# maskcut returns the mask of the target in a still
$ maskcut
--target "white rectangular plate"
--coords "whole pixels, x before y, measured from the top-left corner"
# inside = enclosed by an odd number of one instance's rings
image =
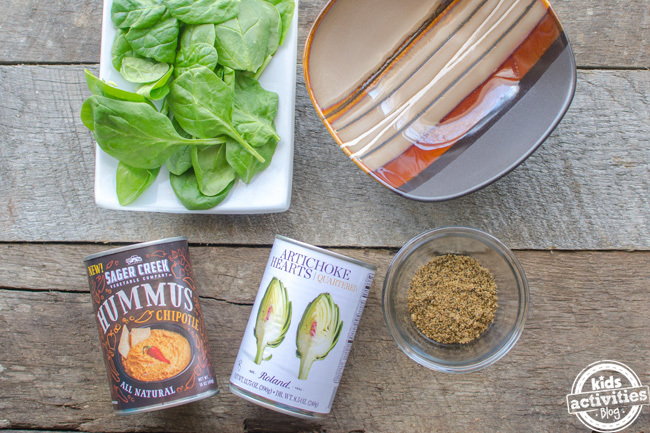
[[[260,83],[265,89],[275,92],[279,95],[278,113],[275,121],[276,129],[281,138],[271,163],[268,168],[254,177],[248,185],[239,180],[226,199],[214,208],[202,211],[191,211],[186,209],[176,197],[170,185],[169,174],[165,166],[162,167],[156,181],[139,197],[131,205],[121,206],[117,199],[115,174],[118,161],[96,147],[95,190],[95,201],[99,206],[112,209],[153,212],[227,214],[253,214],[283,212],[289,208],[291,195],[293,160],[294,115],[296,74],[298,0],[291,26],[283,44],[279,49],[260,79]],[[116,31],[110,17],[112,0],[104,0],[100,69],[100,78],[116,83],[122,89],[133,91],[133,85],[123,80],[118,71],[113,68],[111,60],[111,50]]]

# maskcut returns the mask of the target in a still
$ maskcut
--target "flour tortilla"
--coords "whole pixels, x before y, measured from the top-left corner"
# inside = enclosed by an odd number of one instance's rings
[[[127,327],[128,326],[124,326],[120,339],[118,347],[118,352],[125,358],[127,357],[130,350],[129,337],[129,331]]]
[[[131,347],[133,347],[137,345],[141,342],[147,339],[151,336],[151,328],[136,328],[131,331]]]

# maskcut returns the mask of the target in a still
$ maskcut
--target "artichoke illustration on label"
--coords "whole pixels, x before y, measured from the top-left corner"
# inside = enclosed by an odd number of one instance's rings
[[[269,284],[259,307],[254,333],[257,341],[257,350],[254,362],[259,365],[264,360],[270,360],[272,355],[265,358],[264,354],[266,347],[274,348],[281,344],[289,328],[291,320],[292,306],[288,299],[287,290],[281,281],[274,276],[272,280]]]
[[[344,323],[340,319],[339,307],[333,300],[329,293],[322,293],[315,298],[307,307],[298,326],[296,340],[297,349],[296,354],[300,361],[299,373],[298,378],[306,381],[312,365],[315,360],[324,360],[337,343]]]

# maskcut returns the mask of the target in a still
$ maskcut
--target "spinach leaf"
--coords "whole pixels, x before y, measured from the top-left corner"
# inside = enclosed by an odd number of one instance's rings
[[[163,63],[173,64],[175,59],[179,29],[179,25],[178,20],[167,13],[151,28],[132,28],[127,32],[125,37],[137,55],[141,56],[151,58]]]
[[[93,132],[97,142],[104,151],[118,160],[136,168],[152,169],[160,167],[179,146],[196,144],[201,145],[219,144],[224,142],[224,138],[215,138],[203,140],[182,138],[175,129],[168,117],[160,113],[148,103],[142,103],[116,100],[97,95],[92,95],[83,103],[81,116],[83,123]]]
[[[271,4],[265,1],[258,1],[258,6],[262,9],[266,10],[265,14],[269,22],[270,29],[267,44],[267,51],[266,53],[267,57],[272,56],[276,53],[280,43],[280,38],[282,31],[282,24],[281,17],[277,9]]]
[[[116,191],[120,205],[124,206],[130,204],[146,190],[155,180],[159,172],[160,168],[150,169],[143,169],[131,167],[121,162],[119,162],[116,172]]]
[[[167,99],[163,99],[160,110],[160,113],[168,117],[169,115],[169,107]]]
[[[274,5],[277,9],[280,14],[282,23],[282,30],[280,38],[280,45],[282,45],[288,32],[290,28],[294,13],[295,7],[295,0],[265,0]]]
[[[159,87],[156,87],[156,83],[149,83],[137,87],[136,92],[142,95],[151,100],[160,100],[164,98],[168,95],[170,89],[169,85],[165,84]]]
[[[213,45],[215,44],[215,28],[214,24],[201,24],[197,25],[186,25],[180,37],[180,48],[188,48],[194,45],[202,43]]]
[[[191,152],[192,164],[199,188],[202,194],[209,196],[216,195],[229,185],[236,177],[235,171],[228,163],[226,159],[226,147],[224,143],[220,145],[210,146],[193,147]]]
[[[221,65],[217,65],[215,72],[220,79],[225,83],[233,94],[234,96],[235,86],[235,80],[236,82],[235,74],[236,72],[232,69],[226,66]]]
[[[158,80],[154,82],[141,85],[136,90],[137,93],[142,95],[149,99],[156,100],[162,99],[169,93],[170,89],[168,84],[174,67],[170,67],[166,74]]]
[[[233,140],[228,139],[226,143],[226,158],[229,164],[243,181],[249,184],[254,175],[266,169],[270,163],[277,146],[277,140],[270,140],[265,145],[261,146],[256,149],[264,158],[265,162],[261,163],[255,159]]]
[[[193,136],[204,138],[210,138],[223,134],[231,128],[233,96],[222,80],[218,78],[214,72],[202,66],[188,70],[175,79],[171,86],[171,91],[169,97],[170,111],[183,129]]]
[[[174,76],[177,77],[188,70],[194,67],[203,66],[211,70],[216,68],[218,60],[218,56],[216,48],[212,45],[200,43],[187,48],[182,48],[178,51],[175,64]]]
[[[168,159],[165,164],[170,172],[177,175],[181,175],[190,168],[192,167],[192,146],[182,146],[171,155]]]
[[[238,12],[240,0],[163,0],[163,2],[168,9],[172,16],[188,24],[219,23],[226,21],[236,16]]]
[[[267,47],[267,52],[264,60],[261,66],[257,70],[253,76],[253,77],[258,80],[272,59],[280,44],[280,36],[282,32],[282,24],[280,16],[276,8],[265,0],[259,3],[261,7],[267,10],[267,15],[270,21],[270,29]]]
[[[116,28],[143,28],[150,27],[160,20],[165,11],[165,6],[160,4],[154,0],[113,0],[111,11],[111,18]]]
[[[92,94],[103,96],[113,99],[136,102],[145,102],[151,104],[145,97],[137,93],[129,92],[118,88],[108,83],[107,83],[95,76],[89,71],[85,69],[85,76],[88,87]]]
[[[224,200],[236,182],[233,180],[225,189],[215,196],[206,196],[199,191],[197,180],[193,170],[191,169],[180,175],[170,174],[170,182],[175,194],[181,203],[189,210],[204,210],[212,208]]]
[[[271,20],[268,15],[269,10],[259,3],[266,3],[262,0],[242,0],[238,16],[224,23],[215,26],[216,38],[216,45],[220,63],[233,69],[254,72],[258,70],[265,60],[269,42],[269,34],[271,30]]]
[[[233,123],[235,128],[246,141],[254,147],[265,145],[271,139],[278,141],[280,138],[275,129],[274,124],[274,120],[277,114],[278,104],[279,99],[276,93],[264,89],[257,80],[238,72],[236,81],[234,97]]]
[[[171,120],[172,124],[176,131],[180,136],[188,139],[192,139],[193,137],[182,128],[176,119],[172,116],[171,115]],[[165,102],[169,102],[169,98],[167,98],[166,100],[165,98]]]
[[[192,163],[191,150],[192,146],[186,145],[178,148],[169,158],[166,162],[166,166],[170,172],[179,175],[183,173],[192,167]],[[172,117],[171,121],[173,126],[180,136],[187,138],[192,138],[191,135],[184,131],[176,119]],[[165,98],[165,102],[169,101]]]
[[[128,56],[135,57],[136,55],[126,38],[126,34],[129,29],[117,29],[116,36],[113,43],[111,51],[112,65],[118,72],[121,68],[122,61],[124,57]]]
[[[223,78],[222,78],[225,84],[230,88],[234,95],[235,89],[236,76],[234,70],[225,66],[222,67]]]
[[[190,25],[185,27],[180,36],[179,47],[176,58],[174,76],[176,77],[191,68],[197,66],[204,66],[212,70],[216,68],[218,60],[217,50],[214,46],[215,38],[214,24],[203,24],[201,25]]]
[[[259,80],[265,70],[270,63],[273,57],[272,55],[268,55],[265,59],[263,63],[257,71],[253,74],[248,73],[251,77],[257,80]]]
[[[170,70],[171,66],[169,64],[156,62],[150,59],[146,59],[134,57],[124,57],[120,71],[121,76],[127,81],[133,83],[151,83],[156,82],[165,76],[169,77]]]
[[[183,129],[193,136],[206,139],[216,137],[224,134],[234,139],[239,143],[259,160],[263,161],[262,157],[242,138],[232,125],[233,95],[227,85],[212,71],[205,67],[199,66],[185,72],[172,82],[169,97],[169,103],[171,112]]]

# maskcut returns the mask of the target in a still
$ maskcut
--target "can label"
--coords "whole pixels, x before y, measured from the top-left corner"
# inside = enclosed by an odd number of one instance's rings
[[[90,257],[85,260],[101,343],[108,374],[112,400],[115,410],[123,412],[137,412],[153,406],[163,407],[177,405],[180,400],[187,401],[200,394],[206,396],[217,393],[217,386],[207,347],[207,338],[186,240],[177,238],[171,240],[137,245]]]
[[[322,414],[329,413],[366,300],[374,274],[374,268],[333,253],[283,238],[278,237],[275,241],[230,379],[231,384],[267,400],[304,411]]]

